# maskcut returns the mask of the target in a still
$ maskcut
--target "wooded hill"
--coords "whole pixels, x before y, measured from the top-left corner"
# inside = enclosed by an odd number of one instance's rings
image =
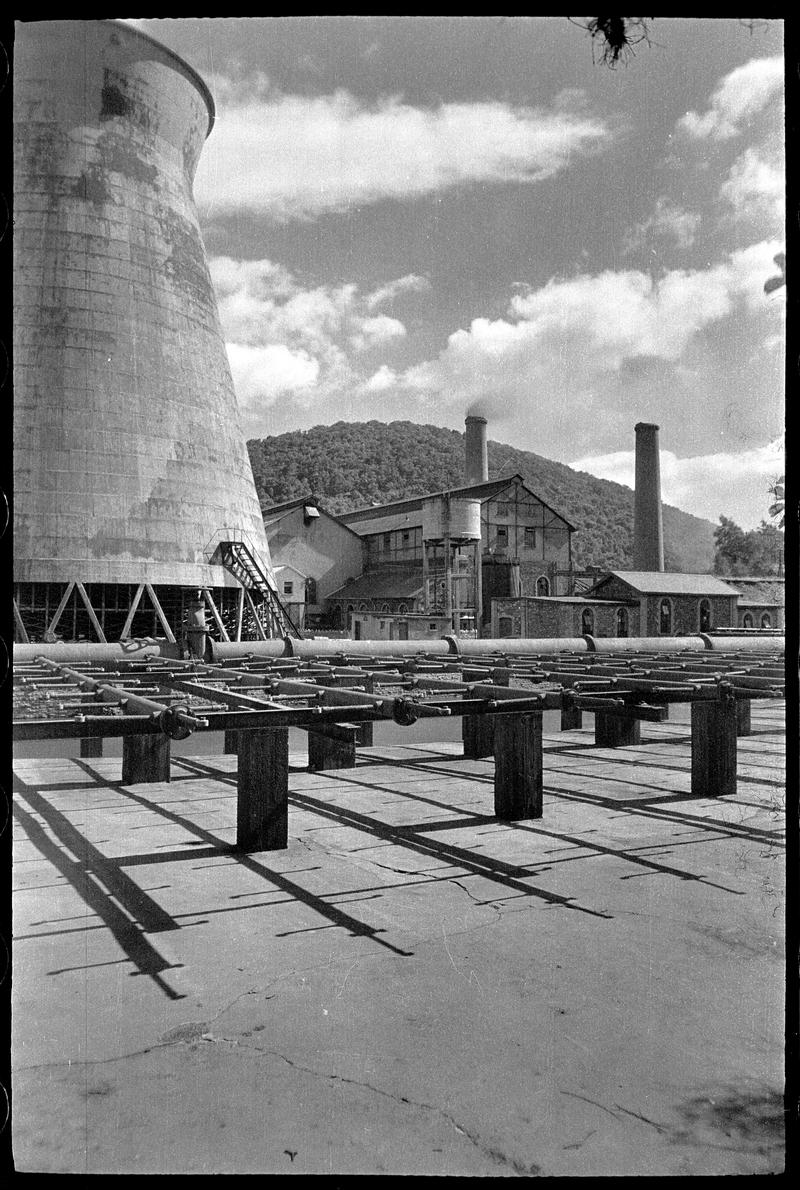
[[[459,486],[464,482],[464,434],[454,430],[404,421],[339,423],[247,442],[262,508],[311,493],[329,512],[337,513]],[[506,444],[488,441],[488,458],[490,479],[519,473],[536,494],[574,525],[573,556],[576,567],[632,568],[634,494],[631,489]],[[714,563],[714,524],[664,504],[665,569],[672,571],[711,573]]]

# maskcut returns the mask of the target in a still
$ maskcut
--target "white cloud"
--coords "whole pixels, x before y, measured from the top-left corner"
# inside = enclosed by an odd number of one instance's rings
[[[669,199],[662,197],[657,200],[652,216],[629,231],[626,237],[624,249],[626,253],[639,249],[652,239],[671,241],[679,248],[686,249],[693,244],[702,219],[698,212],[688,211],[673,203]]]
[[[768,490],[769,483],[785,470],[782,439],[777,439],[767,444],[737,453],[718,453],[682,458],[669,451],[660,450],[662,498],[665,503],[716,522],[721,515],[729,516],[746,530],[756,528],[761,520],[768,520],[767,510],[771,500]],[[572,468],[634,488],[635,452],[631,450],[601,455],[589,455],[571,462]]]
[[[398,279],[380,287],[367,297],[367,305],[368,309],[374,309],[387,302],[392,302],[399,294],[411,292],[423,292],[431,289],[431,284],[428,278],[414,274],[408,274]]]
[[[357,351],[361,351],[377,347],[391,340],[404,337],[407,333],[404,324],[398,320],[384,315],[379,315],[362,319],[358,331],[350,337],[350,342]]]
[[[678,127],[693,139],[728,140],[738,135],[747,123],[783,90],[784,65],[781,57],[754,59],[726,75],[712,94],[709,109],[703,115],[689,111],[678,123]]]
[[[783,163],[769,159],[759,150],[749,148],[737,158],[720,190],[720,195],[733,209],[734,214],[739,218],[745,217],[769,221],[770,226],[782,226],[785,215],[785,186]]]
[[[242,210],[257,211],[282,222],[386,199],[408,199],[463,184],[482,182],[533,181],[554,175],[564,169],[574,155],[591,153],[610,138],[607,126],[599,117],[573,110],[518,108],[499,102],[441,104],[438,108],[420,108],[390,97],[374,107],[365,106],[345,91],[314,98],[266,93],[247,79],[242,84],[215,80],[220,102],[217,124],[202,157],[194,188],[199,204],[214,213]]]
[[[294,352],[281,343],[255,347],[234,343],[226,343],[227,350],[238,399],[243,406],[269,406],[282,395],[301,392],[314,386],[318,379],[320,367],[318,362],[303,352]]]
[[[541,288],[513,295],[506,320],[475,319],[468,330],[455,331],[439,358],[410,368],[404,377],[411,388],[458,392],[459,396],[479,397],[485,390],[522,395],[531,384],[543,359],[558,359],[567,380],[618,370],[625,361],[645,356],[677,361],[694,337],[739,306],[757,308],[764,305],[763,283],[773,268],[772,257],[781,245],[776,242],[756,245],[730,255],[725,262],[702,270],[672,270],[659,279],[635,270],[582,275],[566,280],[552,280]]]
[[[291,392],[300,404],[308,405],[331,395],[358,389],[365,381],[356,363],[358,353],[389,348],[406,336],[406,326],[398,319],[375,311],[376,306],[397,293],[419,291],[428,284],[412,274],[391,281],[364,295],[354,283],[306,288],[285,268],[267,259],[245,261],[216,256],[209,263],[236,388],[241,404],[252,418],[260,407],[268,407],[279,396]]]

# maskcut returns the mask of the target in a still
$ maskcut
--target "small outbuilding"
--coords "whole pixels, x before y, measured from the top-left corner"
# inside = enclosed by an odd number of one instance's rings
[[[608,601],[618,604],[633,601],[639,604],[639,636],[669,636],[690,634],[737,626],[737,609],[740,593],[732,584],[710,574],[691,574],[656,571],[612,571],[601,578],[587,593],[588,599]]]

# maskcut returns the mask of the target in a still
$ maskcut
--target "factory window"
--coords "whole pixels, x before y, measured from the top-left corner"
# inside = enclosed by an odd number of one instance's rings
[[[499,637],[511,637],[513,634],[513,621],[511,617],[507,616],[500,616],[498,622],[498,627]]]
[[[536,545],[536,531],[535,527],[525,527],[524,532],[524,546],[528,549],[535,549]]]
[[[382,614],[388,614],[390,611],[390,607],[388,603],[382,603],[380,610]]]
[[[768,612],[761,615],[761,629],[768,629],[772,627],[771,622],[771,618]]]
[[[498,516],[508,516],[512,515],[512,505],[507,502],[498,502],[496,506],[496,511]]]
[[[665,598],[660,602],[659,609],[659,633],[662,635],[672,635],[672,604],[669,599]]]
[[[748,612],[744,614],[742,626],[745,628],[752,629],[754,625],[754,623],[752,614]]]
[[[504,548],[507,546],[508,536],[507,528],[503,526],[497,526],[497,543],[499,547]]]
[[[592,608],[587,607],[583,609],[581,616],[581,632],[585,635],[594,635],[594,612]]]
[[[285,595],[293,595],[293,582],[288,581],[283,583],[283,591]]]
[[[627,608],[619,607],[616,613],[616,633],[617,637],[627,637],[629,634],[629,620]]]
[[[699,603],[699,631],[704,632],[708,632],[711,628],[711,605],[709,599],[702,599]]]
[[[402,541],[404,545],[409,543],[410,539],[410,531],[403,531],[402,536]]]
[[[434,622],[429,622],[429,631],[435,631],[436,629],[436,623]]]
[[[363,602],[359,604],[359,612],[365,612],[368,610],[368,606],[366,602]]]
[[[317,586],[316,579],[312,578],[307,578],[306,583],[306,601],[311,604],[316,604],[317,600]]]
[[[548,597],[550,594],[550,586],[549,579],[545,576],[541,576],[537,579],[536,588],[537,596],[544,597]],[[527,535],[528,530],[526,530]]]

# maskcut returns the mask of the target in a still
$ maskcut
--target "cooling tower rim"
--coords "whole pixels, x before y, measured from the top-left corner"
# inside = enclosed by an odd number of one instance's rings
[[[102,19],[97,22],[112,26],[130,36],[143,40],[156,48],[173,62],[179,69],[197,88],[205,102],[208,110],[209,120],[206,138],[211,134],[216,118],[216,111],[214,98],[208,86],[200,74],[188,63],[182,57],[151,35],[142,31],[120,19]]]

